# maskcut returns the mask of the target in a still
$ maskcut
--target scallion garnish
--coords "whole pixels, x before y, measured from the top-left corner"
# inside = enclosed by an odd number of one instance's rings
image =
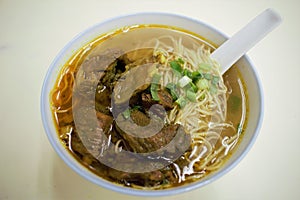
[[[152,83],[154,84],[158,84],[160,82],[161,76],[160,74],[155,73],[152,78]]]
[[[208,73],[205,73],[204,76],[205,79],[210,80],[212,79],[212,75]]]
[[[210,87],[210,91],[212,94],[216,94],[217,92],[217,88],[215,84],[211,84]]]
[[[188,99],[192,102],[196,102],[196,93],[192,90],[187,90],[186,95],[187,99]]]
[[[200,63],[199,65],[199,69],[206,71],[209,71],[212,67],[210,64],[206,63]]]
[[[191,81],[189,85],[193,91],[196,92],[198,91],[198,87],[192,82]]]
[[[197,89],[204,90],[209,88],[209,83],[207,79],[201,79],[197,81],[196,86],[199,88]]]
[[[182,58],[178,58],[170,62],[169,61],[170,66],[173,70],[174,73],[179,79],[177,83],[167,83],[166,87],[173,99],[181,108],[185,106],[188,101],[196,102],[196,98],[198,90],[209,90],[213,94],[217,93],[218,88],[218,84],[221,78],[210,73],[210,71],[212,68],[212,64],[206,63],[199,63],[199,67],[196,71],[192,71],[188,68],[184,68],[184,61]],[[158,86],[157,82],[154,84],[152,83],[150,88],[152,96],[154,100],[159,101],[159,98],[157,94]],[[200,100],[206,97],[199,97]]]
[[[166,87],[169,91],[173,99],[173,100],[177,100],[179,96],[178,91],[177,93],[177,88],[176,84],[172,83],[168,83],[166,86]]]
[[[158,86],[155,84],[151,84],[150,90],[152,98],[156,101],[159,101],[160,99],[158,95]]]
[[[212,79],[212,83],[214,84],[218,84],[220,78],[217,76],[213,76]]]
[[[183,59],[179,57],[177,60],[178,63],[180,64],[184,64],[184,63]]]
[[[184,69],[183,71],[183,75],[190,77],[189,78],[193,79],[193,76],[191,71],[187,69]]]
[[[192,78],[191,80],[188,76],[183,76],[178,82],[179,87],[183,88],[184,87],[190,83],[192,82]]]
[[[129,118],[131,113],[129,108],[126,109],[126,110],[122,112],[123,117],[126,119],[128,119]]]
[[[181,107],[179,108],[183,108],[187,103],[187,99],[186,101],[185,97],[181,96],[174,102],[176,103]]]
[[[159,87],[158,84],[161,78],[161,75],[159,74],[154,74],[152,78],[152,82],[150,88],[151,95],[152,97],[155,101],[159,101],[160,100],[158,95],[158,91]]]
[[[135,110],[139,110],[143,108],[142,107],[138,105],[135,105],[131,110],[131,111]]]
[[[195,82],[200,79],[203,78],[203,74],[198,71],[194,71],[193,73],[192,71],[192,78],[194,82]]]
[[[176,74],[176,75],[181,76],[182,70],[183,70],[180,64],[181,63],[179,63],[176,61],[172,61],[169,63],[171,67]]]

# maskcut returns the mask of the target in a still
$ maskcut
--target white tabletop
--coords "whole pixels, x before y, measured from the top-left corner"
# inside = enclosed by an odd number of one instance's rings
[[[265,114],[262,128],[254,146],[241,163],[226,175],[214,182],[202,188],[171,197],[174,199],[277,199],[300,199],[300,150],[299,146],[300,138],[300,131],[298,126],[300,122],[300,108],[297,103],[300,98],[300,68],[299,64],[300,52],[300,11],[300,1],[296,0],[226,0],[213,1],[191,0],[110,0],[106,1],[96,0],[73,1],[69,0],[60,1],[20,0],[1,0],[0,5],[0,60],[1,64],[0,83],[1,90],[0,107],[0,200],[13,199],[33,200],[38,199],[72,200],[83,199],[93,200],[100,199],[140,199],[140,197],[129,196],[104,189],[85,180],[70,169],[57,155],[48,141],[41,122],[40,105],[40,96],[42,83],[49,65],[64,45],[80,32],[96,23],[114,16],[140,11],[164,11],[183,14],[206,22],[227,34],[231,35],[251,19],[266,8],[271,7],[278,11],[284,19],[283,23],[273,32],[251,50],[248,54],[255,65],[262,80],[265,98]],[[169,199],[167,196],[156,199]]]

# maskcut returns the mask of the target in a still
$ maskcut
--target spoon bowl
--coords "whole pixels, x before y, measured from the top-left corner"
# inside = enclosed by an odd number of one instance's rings
[[[220,46],[212,53],[211,57],[219,63],[221,67],[221,73],[223,74],[240,58],[248,51],[258,42],[266,36],[270,32],[276,28],[281,22],[281,17],[275,11],[271,9],[267,9],[256,17],[245,26],[239,31]]]

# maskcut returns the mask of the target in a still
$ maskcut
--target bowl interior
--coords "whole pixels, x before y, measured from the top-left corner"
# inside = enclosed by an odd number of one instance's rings
[[[234,153],[221,169],[214,173],[210,174],[200,181],[185,185],[172,189],[153,191],[146,191],[127,188],[113,184],[99,177],[92,173],[75,160],[66,150],[59,140],[53,121],[52,112],[51,114],[49,96],[50,92],[54,86],[57,76],[61,68],[75,52],[90,41],[100,35],[122,27],[138,24],[160,24],[178,27],[188,30],[202,36],[216,45],[220,45],[225,41],[227,37],[219,31],[199,21],[186,17],[172,14],[162,13],[141,13],[137,14],[122,16],[105,21],[90,28],[80,34],[62,49],[51,65],[47,73],[42,90],[41,105],[42,118],[46,133],[51,144],[60,157],[74,170],[83,177],[100,186],[119,192],[136,195],[151,196],[157,196],[175,194],[194,189],[205,185],[209,183],[223,175],[235,166],[246,154],[252,146],[257,135],[262,121],[263,99],[261,85],[256,72],[252,64],[247,56],[242,57],[237,63],[244,79],[248,91],[249,103],[249,109],[248,124],[244,133],[243,139],[236,149]]]

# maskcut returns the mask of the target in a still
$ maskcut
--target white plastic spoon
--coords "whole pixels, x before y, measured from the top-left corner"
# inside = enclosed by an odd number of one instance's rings
[[[265,36],[275,28],[281,23],[281,17],[276,12],[271,9],[267,9],[256,17],[251,21],[247,25],[234,35],[225,42],[218,48],[212,53],[211,57],[217,61],[221,66],[221,73],[223,74],[241,57]]]

